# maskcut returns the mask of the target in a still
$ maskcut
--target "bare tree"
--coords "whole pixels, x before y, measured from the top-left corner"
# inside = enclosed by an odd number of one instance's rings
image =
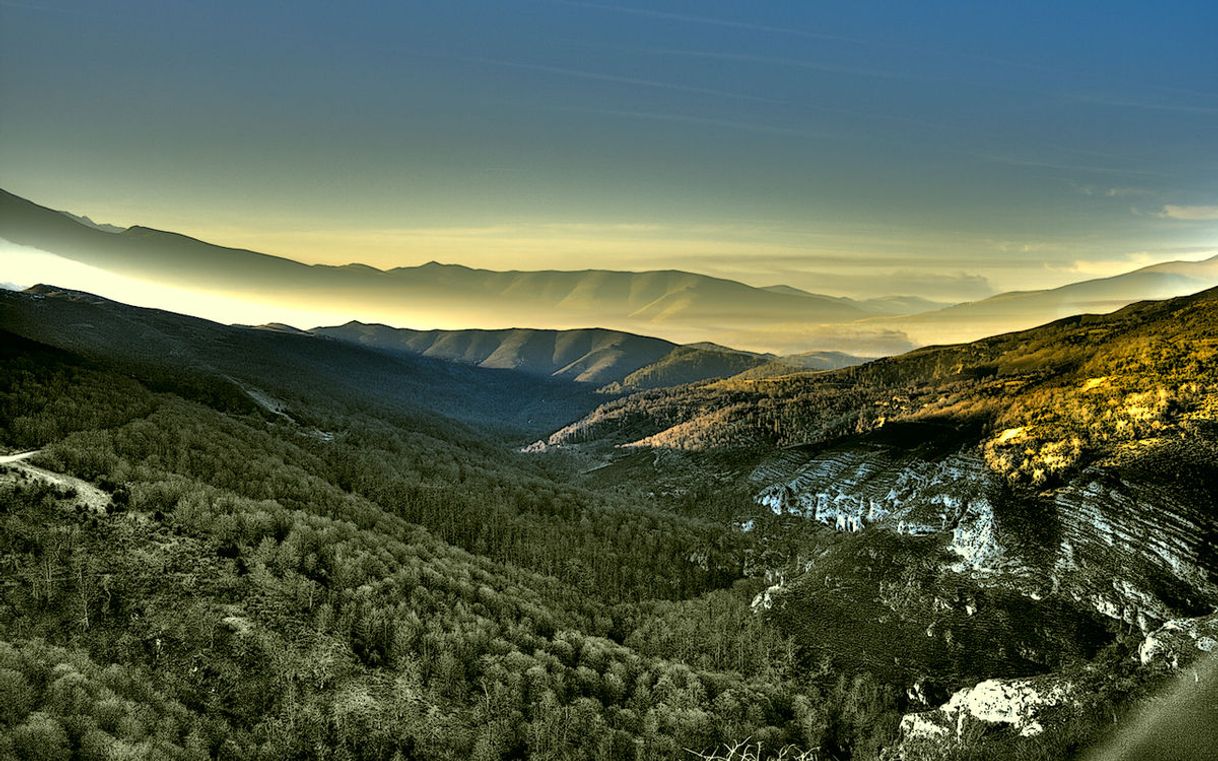
[[[701,752],[686,748],[685,751],[701,761],[762,761],[767,758],[776,761],[822,761],[819,749],[801,749],[793,745],[783,746],[771,752],[764,751],[763,742],[752,743],[750,737],[733,744],[726,744],[721,747],[708,752]]]

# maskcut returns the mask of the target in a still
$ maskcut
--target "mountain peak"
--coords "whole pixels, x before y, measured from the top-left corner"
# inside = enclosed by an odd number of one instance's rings
[[[78,223],[95,230],[108,233],[123,233],[127,228],[103,223],[96,222],[87,216],[74,214],[66,211],[59,211],[60,214]]]

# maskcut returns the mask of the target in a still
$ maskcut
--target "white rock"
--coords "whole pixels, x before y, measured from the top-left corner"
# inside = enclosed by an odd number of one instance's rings
[[[1070,683],[1049,677],[1022,679],[990,679],[955,692],[946,704],[933,710],[908,714],[901,719],[901,743],[906,741],[947,736],[954,728],[954,736],[961,737],[970,721],[993,725],[1006,725],[1023,736],[1035,736],[1045,731],[1038,715],[1042,709],[1063,704],[1070,700],[1074,689]]]
[[[1169,620],[1153,632],[1147,635],[1139,647],[1139,659],[1142,665],[1146,666],[1157,663],[1174,669],[1185,665],[1202,653],[1215,652],[1218,648],[1218,612],[1205,617]]]

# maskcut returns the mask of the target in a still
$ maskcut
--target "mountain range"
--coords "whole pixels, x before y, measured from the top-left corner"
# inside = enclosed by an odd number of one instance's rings
[[[1175,261],[1153,265],[1115,276],[1078,282],[1048,290],[1008,292],[975,302],[965,303],[902,317],[898,325],[916,344],[970,342],[990,335],[1022,329],[1082,313],[1108,313],[1137,301],[1185,296],[1218,285],[1218,255],[1201,261]]]
[[[857,364],[865,359],[842,353],[825,352],[779,357],[740,351],[708,343],[680,345],[664,340],[604,329],[563,330],[521,329],[440,331],[422,331],[352,322],[340,326],[312,328],[310,333],[394,353],[414,354],[488,368],[511,369],[529,374],[595,384],[608,394],[685,384],[728,377],[749,371],[776,374],[805,370],[830,370]]]
[[[1168,262],[1110,278],[1089,280],[1050,290],[1006,293],[979,301],[948,306],[914,297],[889,296],[855,299],[822,295],[783,285],[762,287],[676,270],[633,272],[601,270],[555,271],[491,271],[437,262],[382,271],[365,265],[310,265],[251,251],[213,245],[182,235],[137,226],[123,229],[46,208],[0,190],[0,239],[122,276],[243,299],[272,311],[323,303],[329,313],[368,322],[446,330],[527,328],[567,330],[594,327],[650,336],[682,344],[712,342],[761,353],[794,354],[827,350],[868,357],[899,353],[920,345],[971,340],[1000,332],[1022,329],[1076,313],[1109,311],[1140,299],[1179,296],[1218,284],[1218,257],[1201,262]],[[89,289],[89,277],[60,285]],[[170,299],[149,306],[171,307]]]
[[[602,386],[608,384],[640,388],[725,377],[766,362],[769,357],[712,346],[680,346],[664,340],[602,329],[567,330],[563,331],[528,329],[438,331],[418,331],[352,322],[341,326],[313,328],[312,333],[389,351],[425,356],[490,368],[511,369],[537,375],[560,378]]]
[[[216,246],[181,235],[135,226],[116,233],[96,228],[8,193],[0,193],[0,238],[124,276],[237,295],[271,304],[296,304],[323,296],[327,309],[394,324],[492,328],[521,326],[564,329],[591,326],[658,335],[682,343],[710,340],[741,331],[763,333],[778,324],[809,325],[843,322],[892,312],[890,301],[875,309],[853,300],[806,293],[795,289],[773,290],[681,271],[624,272],[601,270],[519,272],[496,272],[434,262],[384,271],[361,265],[310,265],[250,251]]]

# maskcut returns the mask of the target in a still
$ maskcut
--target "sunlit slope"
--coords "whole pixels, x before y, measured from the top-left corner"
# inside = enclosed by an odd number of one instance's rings
[[[827,373],[806,373],[759,379],[735,378],[696,388],[652,391],[607,403],[584,420],[553,436],[554,444],[612,435],[616,441],[689,449],[799,444],[876,427],[892,421],[946,417],[984,420],[988,456],[1014,477],[1037,483],[1096,458],[1120,455],[1123,446],[1151,435],[1164,437],[1203,423],[1214,415],[1218,375],[1214,358],[1218,341],[1218,290],[1165,301],[1139,303],[1109,315],[1072,317],[1033,329],[954,346],[932,347]]]

